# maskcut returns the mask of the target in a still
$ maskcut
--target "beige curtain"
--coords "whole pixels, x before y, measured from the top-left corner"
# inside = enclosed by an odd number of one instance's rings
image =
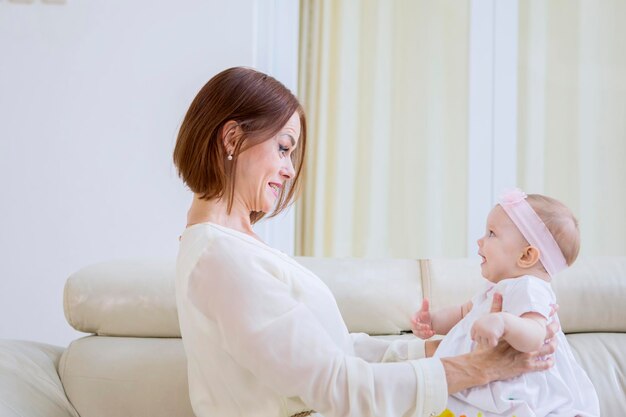
[[[518,175],[524,188],[554,196],[569,205],[579,217],[582,241],[581,255],[626,255],[626,105],[626,3],[622,0],[604,0],[599,2],[588,0],[534,0],[519,2],[519,62]]]
[[[298,254],[313,256],[411,257],[465,256],[467,202],[466,204],[469,1],[301,0],[300,95],[307,112],[310,136],[304,193],[298,204],[296,250]]]

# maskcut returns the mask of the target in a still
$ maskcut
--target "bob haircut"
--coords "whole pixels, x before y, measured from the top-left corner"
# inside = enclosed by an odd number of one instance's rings
[[[297,99],[285,86],[273,77],[249,68],[241,67],[234,67],[218,73],[204,85],[192,102],[186,114],[179,131],[173,155],[173,160],[179,176],[188,187],[202,199],[207,200],[226,197],[229,214],[232,209],[237,158],[240,153],[275,136],[296,111],[299,115],[301,126],[301,132],[297,148],[290,154],[295,171],[294,177],[286,182],[279,195],[275,208],[270,217],[275,216],[292,204],[300,188],[302,170],[306,146],[306,123],[304,111]],[[226,133],[223,128],[228,121],[236,121],[240,131],[234,143],[233,160],[227,160],[227,153],[222,139]],[[251,223],[256,222],[265,216],[265,212],[250,212]]]

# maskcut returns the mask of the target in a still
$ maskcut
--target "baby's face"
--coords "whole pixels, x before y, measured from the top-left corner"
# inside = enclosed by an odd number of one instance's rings
[[[505,212],[500,205],[496,205],[489,214],[486,226],[485,235],[478,240],[479,249],[478,254],[482,257],[481,270],[483,276],[490,281],[496,283],[503,279],[516,277],[520,275],[520,269],[516,264],[528,244],[523,236],[512,221]]]

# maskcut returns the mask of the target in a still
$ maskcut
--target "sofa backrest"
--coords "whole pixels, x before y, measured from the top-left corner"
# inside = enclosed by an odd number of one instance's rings
[[[559,306],[559,316],[562,328],[565,333],[595,332],[626,332],[626,257],[605,257],[579,258],[571,267],[555,276],[552,281],[552,286],[555,292]],[[434,309],[467,301],[472,294],[477,291],[483,281],[479,269],[473,261],[468,259],[437,259],[428,261],[428,267],[423,269],[422,284],[424,291],[431,300],[431,304]]]
[[[396,334],[410,329],[410,315],[419,308],[423,296],[430,298],[433,309],[467,301],[482,286],[483,280],[478,263],[474,259],[392,260],[341,259],[297,257],[298,261],[318,275],[329,287],[336,297],[340,309],[350,331],[374,334]],[[66,317],[71,326],[82,332],[108,336],[147,337],[180,337],[174,290],[175,265],[173,261],[133,260],[129,261],[111,261],[86,267],[69,277],[64,291],[64,308]],[[578,260],[573,266],[555,277],[552,282],[560,308],[559,314],[563,330],[567,333],[580,332],[626,332],[626,257],[596,257]]]

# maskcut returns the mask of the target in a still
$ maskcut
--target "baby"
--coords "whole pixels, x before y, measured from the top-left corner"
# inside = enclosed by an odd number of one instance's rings
[[[518,351],[531,352],[538,350],[545,338],[547,324],[552,320],[558,320],[556,314],[551,316],[552,305],[556,302],[550,283],[551,277],[570,266],[578,255],[580,242],[577,221],[567,207],[552,198],[540,195],[527,195],[518,189],[505,194],[488,215],[485,235],[478,240],[479,254],[482,258],[481,273],[489,281],[484,289],[463,305],[430,312],[428,300],[424,298],[421,309],[412,317],[413,333],[424,340],[438,333],[445,335],[434,356],[445,357],[466,353],[472,350],[495,346],[502,338]],[[598,398],[589,378],[575,360],[563,332],[559,331],[555,336],[559,341],[554,357],[555,365],[547,371],[530,373],[505,381],[498,381],[449,396],[448,409],[440,416],[473,417],[507,416],[526,417],[544,417],[599,416]],[[502,312],[490,313],[494,293],[502,294],[503,298]]]

